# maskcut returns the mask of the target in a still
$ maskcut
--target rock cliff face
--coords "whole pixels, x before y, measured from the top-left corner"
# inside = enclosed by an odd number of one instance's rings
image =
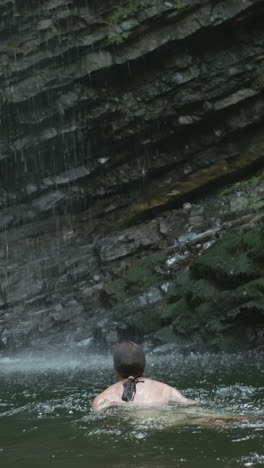
[[[134,336],[141,340],[147,334],[159,343],[177,340],[184,345],[187,341],[183,333],[177,335],[175,312],[163,304],[173,302],[174,281],[190,262],[197,244],[211,246],[226,228],[250,224],[250,214],[263,211],[262,171],[251,184],[219,197],[213,195],[215,188],[260,170],[264,160],[263,111],[264,107],[263,0],[170,0],[114,0],[45,0],[41,2],[17,0],[0,0],[0,110],[0,199],[1,257],[0,340],[2,348],[78,343],[85,346],[93,340],[110,345],[121,337]],[[243,319],[244,343],[261,342],[263,310],[252,306],[257,320]],[[226,331],[217,322],[215,332]],[[226,313],[234,308],[228,303]]]

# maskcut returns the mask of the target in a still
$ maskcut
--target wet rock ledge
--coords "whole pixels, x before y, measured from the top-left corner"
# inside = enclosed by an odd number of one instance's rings
[[[0,324],[2,353],[30,347],[37,350],[49,347],[74,349],[81,350],[109,348],[118,340],[132,338],[158,350],[176,349],[181,351],[251,349],[263,349],[264,341],[263,327],[264,323],[263,253],[264,227],[264,175],[262,170],[258,175],[191,203],[186,202],[181,208],[170,210],[152,220],[122,229],[114,228],[108,233],[90,234],[82,213],[73,217],[57,215],[46,220],[22,226],[1,234],[1,281]]]
[[[249,243],[262,243],[263,180],[262,173],[264,155],[263,116],[264,65],[263,56],[264,35],[262,24],[264,6],[261,0],[206,1],[174,0],[94,1],[46,0],[42,1],[2,0],[0,4],[0,173],[0,262],[0,345],[4,351],[27,347],[77,345],[84,348],[95,342],[108,347],[118,338],[130,336],[159,345],[170,342],[183,348],[191,342],[194,349],[210,346],[221,349],[236,340],[237,346],[258,347],[263,345],[263,312],[260,306],[262,290],[258,283],[250,286],[250,294],[252,305],[230,298],[231,291],[251,281],[261,281],[262,275],[257,253],[250,250]],[[198,262],[215,262],[216,241],[222,254],[232,259],[234,244],[238,243],[238,282],[224,281],[221,274]],[[238,225],[261,232],[225,234],[227,230],[236,230]],[[190,290],[205,291],[189,302]],[[214,301],[223,303],[223,322]],[[230,183],[230,193],[219,196]],[[243,187],[231,185],[245,179]]]

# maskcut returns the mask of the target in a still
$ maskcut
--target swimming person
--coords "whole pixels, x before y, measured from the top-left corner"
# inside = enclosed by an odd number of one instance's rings
[[[122,406],[123,407],[135,406],[139,407],[154,406],[159,406],[163,404],[176,403],[183,405],[189,405],[200,404],[197,402],[186,398],[176,389],[166,384],[143,377],[146,361],[143,349],[138,345],[131,341],[124,341],[116,346],[113,353],[114,368],[118,381],[96,397],[93,402],[93,409],[96,413],[109,408]]]

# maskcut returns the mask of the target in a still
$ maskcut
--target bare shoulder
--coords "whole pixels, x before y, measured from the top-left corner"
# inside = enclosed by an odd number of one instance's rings
[[[171,399],[170,397],[169,402],[182,404],[183,405],[199,405],[200,403],[198,401],[186,398],[182,393],[175,388],[172,388]]]
[[[147,378],[144,378],[145,383],[146,383],[154,389],[154,388],[158,389],[162,391],[168,392],[176,390],[175,388],[165,383],[155,380]]]
[[[165,383],[149,379],[145,379],[152,387],[154,389],[156,388],[158,392],[162,395],[162,399],[165,401],[169,402],[182,404],[184,405],[188,405],[199,404],[199,402],[186,398],[181,392],[174,387],[171,386]]]
[[[92,406],[94,412],[99,412],[107,408],[114,406],[113,403],[117,401],[120,390],[120,384],[121,383],[117,382],[98,395],[96,397],[93,402]]]

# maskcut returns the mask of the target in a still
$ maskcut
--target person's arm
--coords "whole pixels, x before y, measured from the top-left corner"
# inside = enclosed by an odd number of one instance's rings
[[[108,409],[122,406],[124,405],[120,402],[115,401],[107,400],[103,398],[98,399],[96,398],[93,403],[93,411],[96,413],[98,413]]]
[[[116,400],[115,398],[115,394],[113,394],[111,390],[109,393],[109,389],[107,389],[96,397],[93,402],[92,407],[94,412],[98,413],[107,409],[122,406],[124,405],[124,402]]]
[[[102,398],[101,397],[100,399],[101,395],[98,395],[94,400],[92,404],[92,408],[94,412],[100,412],[102,409],[101,408],[103,404],[106,401]]]
[[[200,402],[193,400],[187,398],[179,392],[176,388],[172,388],[172,390],[169,399],[169,403],[178,403],[184,405],[199,405],[200,403]]]

